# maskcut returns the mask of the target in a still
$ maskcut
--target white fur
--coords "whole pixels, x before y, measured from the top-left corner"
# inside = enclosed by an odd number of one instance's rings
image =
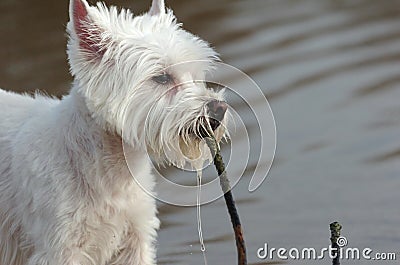
[[[169,9],[166,13],[163,0],[155,0],[149,13],[134,17],[128,10],[107,9],[102,3],[92,8],[83,0],[71,0],[68,53],[72,73],[75,79],[70,94],[59,100],[36,95],[32,97],[0,90],[0,105],[2,109],[2,117],[0,121],[0,265],[146,265],[155,264],[155,251],[154,242],[159,224],[154,198],[142,190],[133,179],[131,173],[147,191],[153,191],[154,181],[146,153],[148,148],[158,158],[172,155],[174,164],[184,163],[186,154],[190,156],[191,143],[198,143],[189,131],[198,129],[198,117],[205,114],[205,104],[212,99],[222,99],[222,95],[210,91],[201,83],[193,82],[201,79],[217,57],[215,53],[206,42],[183,30]],[[78,1],[82,1],[88,13],[87,21],[82,22],[88,38],[96,44],[95,51],[89,51],[80,46],[81,36],[75,31],[73,7]],[[185,61],[196,61],[182,67],[178,65],[168,69],[176,84],[182,83],[171,91],[153,81],[152,77],[160,74],[165,68]],[[133,161],[128,169],[121,142],[127,143],[129,156]],[[183,144],[189,151],[184,155],[180,150]]]

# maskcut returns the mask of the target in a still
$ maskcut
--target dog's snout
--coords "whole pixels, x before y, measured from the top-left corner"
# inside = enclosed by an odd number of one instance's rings
[[[212,130],[216,130],[220,123],[224,118],[228,106],[224,101],[214,100],[213,100],[208,103],[207,104],[207,108],[208,114],[210,118],[209,120]]]

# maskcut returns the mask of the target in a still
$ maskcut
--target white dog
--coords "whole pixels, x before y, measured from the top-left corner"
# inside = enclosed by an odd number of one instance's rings
[[[142,265],[155,264],[155,237],[159,222],[156,216],[155,200],[152,195],[154,183],[147,151],[161,160],[167,153],[171,163],[180,164],[198,155],[200,138],[206,126],[214,130],[219,138],[223,135],[223,126],[218,126],[223,122],[227,106],[222,100],[222,95],[207,89],[202,79],[218,57],[206,42],[183,30],[171,11],[165,9],[163,0],[154,0],[148,13],[133,17],[129,10],[118,11],[115,7],[109,9],[102,4],[90,6],[83,0],[71,0],[70,11],[68,54],[71,72],[75,79],[70,94],[61,100],[39,96],[18,95],[0,90],[1,119],[0,124],[0,265]],[[129,170],[122,146],[123,142],[132,161]],[[207,115],[212,116],[215,120],[203,119]],[[140,182],[146,192],[135,181]]]

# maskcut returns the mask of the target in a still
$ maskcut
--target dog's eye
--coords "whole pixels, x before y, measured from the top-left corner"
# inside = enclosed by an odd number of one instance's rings
[[[167,84],[172,82],[172,76],[170,74],[166,73],[156,76],[155,75],[152,79],[156,82],[163,85]]]

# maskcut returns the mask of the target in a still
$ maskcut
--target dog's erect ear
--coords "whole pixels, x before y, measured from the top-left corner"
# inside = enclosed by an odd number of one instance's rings
[[[149,14],[153,16],[158,15],[165,13],[165,7],[164,0],[153,0],[152,3],[152,5],[149,11]]]
[[[79,47],[84,50],[93,53],[97,55],[101,55],[103,51],[99,45],[100,43],[100,37],[101,32],[99,28],[94,24],[89,15],[89,11],[90,7],[88,3],[84,0],[70,0],[70,8],[69,12],[70,16],[70,20],[72,24],[73,29],[79,42]]]

